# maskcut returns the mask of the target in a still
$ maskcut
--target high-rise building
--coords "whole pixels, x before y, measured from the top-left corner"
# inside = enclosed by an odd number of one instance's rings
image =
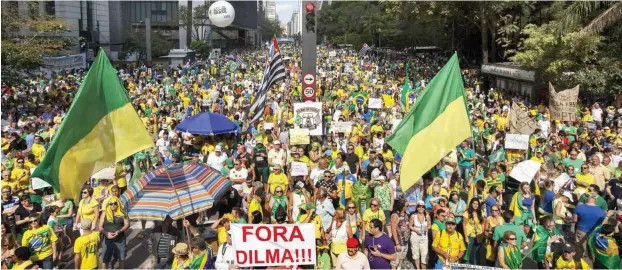
[[[276,6],[276,2],[274,1],[267,1],[266,4],[265,10],[265,14],[266,18],[273,21],[277,20]]]
[[[300,22],[299,18],[300,14],[300,10],[299,6],[296,6],[293,11],[292,16],[289,23],[289,35],[293,36],[299,34],[301,29],[300,26]]]

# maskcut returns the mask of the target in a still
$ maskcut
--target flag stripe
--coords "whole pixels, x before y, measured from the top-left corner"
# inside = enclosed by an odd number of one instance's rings
[[[256,94],[256,97],[249,109],[249,116],[252,117],[249,123],[249,125],[259,120],[263,115],[266,104],[267,95],[271,86],[279,80],[285,77],[285,67],[280,56],[278,48],[278,44],[275,38],[273,38],[272,45],[269,50],[269,57],[270,59],[263,74],[262,83]]]
[[[102,48],[99,53],[78,91],[68,112],[49,147],[45,157],[33,173],[33,177],[42,178],[65,198],[76,198],[80,193],[75,193],[93,174],[138,151],[144,149],[144,145],[154,146],[152,140],[131,104],[126,91],[119,80],[116,71],[110,63]],[[76,172],[69,175],[63,174],[67,170],[61,170],[61,163],[65,160],[65,156],[69,151],[74,152],[86,153],[81,160],[74,160],[71,165]],[[97,146],[101,151],[92,150],[88,148],[73,148],[80,145]],[[72,189],[66,190],[61,187],[61,181],[65,184],[74,185]],[[121,118],[113,117],[108,114],[117,112],[125,114]],[[103,128],[107,132],[92,132]],[[125,134],[123,138],[118,137],[117,134]],[[109,156],[113,156],[114,161],[110,161]],[[119,145],[125,145],[125,148],[118,148]],[[84,177],[74,178],[77,174]],[[123,141],[128,141],[132,143],[128,145]],[[125,121],[132,124],[125,125]]]

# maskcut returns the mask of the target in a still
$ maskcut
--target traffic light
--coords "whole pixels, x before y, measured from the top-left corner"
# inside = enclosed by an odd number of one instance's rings
[[[306,17],[305,15],[306,21],[306,28],[307,32],[315,32],[315,6],[313,3],[309,2],[305,4],[306,13]]]

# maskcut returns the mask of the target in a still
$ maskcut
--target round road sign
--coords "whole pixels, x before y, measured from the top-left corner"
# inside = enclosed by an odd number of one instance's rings
[[[308,73],[303,76],[303,83],[306,85],[313,85],[315,82],[315,76],[313,74],[309,73]]]
[[[311,87],[307,87],[305,88],[304,88],[303,92],[303,96],[307,98],[313,98],[315,95],[315,89]]]

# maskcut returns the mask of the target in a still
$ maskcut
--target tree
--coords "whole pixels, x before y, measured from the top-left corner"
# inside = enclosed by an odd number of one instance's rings
[[[38,2],[28,2],[30,16],[24,16],[19,14],[17,6],[19,2],[15,1],[13,2],[3,2],[1,14],[2,18],[1,31],[2,35],[1,48],[3,81],[7,81],[10,79],[19,79],[19,75],[25,71],[37,68],[43,66],[43,57],[60,53],[78,40],[77,38],[61,36],[66,32],[70,32],[70,24],[65,21],[50,16],[39,14]]]
[[[209,26],[211,26],[208,13],[210,5],[207,4],[197,6],[193,9],[192,18],[192,29],[188,30],[188,25],[189,19],[187,6],[180,6],[178,11],[177,16],[171,24],[174,25],[179,25],[179,27],[183,29],[192,36],[192,40],[206,40],[209,34]]]
[[[263,13],[260,15],[259,22],[260,32],[262,36],[262,40],[265,41],[265,40],[269,40],[274,36],[280,37],[282,34],[283,30],[277,20],[272,20],[268,19]]]
[[[123,47],[118,58],[122,59],[126,59],[129,54],[136,53],[137,57],[137,61],[143,61],[146,57],[146,35],[145,31],[140,30],[135,32],[129,31],[123,32]],[[170,50],[174,48],[174,44],[168,36],[159,31],[152,31],[151,37],[152,39],[152,57],[155,58],[162,56],[167,55]]]
[[[201,40],[196,40],[191,42],[190,47],[191,50],[195,51],[198,57],[202,58],[206,58],[209,56],[210,50],[205,41]]]

